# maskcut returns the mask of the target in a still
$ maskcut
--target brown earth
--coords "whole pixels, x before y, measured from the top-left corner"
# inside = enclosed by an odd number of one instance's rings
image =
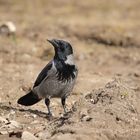
[[[139,0],[134,1],[130,0],[125,1],[119,0],[106,0],[102,1],[96,0],[77,1],[71,0],[44,0],[40,1],[34,0],[26,0],[22,1],[14,0],[0,0],[0,22],[7,21],[11,21],[16,25],[17,29],[15,36],[8,36],[0,34],[0,121],[0,139],[5,140],[16,140],[21,139],[22,133],[25,131],[32,133],[36,138],[41,139],[64,140],[62,139],[83,140],[139,140],[140,138],[140,62],[140,11],[139,13],[140,4]],[[33,106],[29,107],[20,106],[16,103],[17,99],[26,93],[28,88],[32,87],[33,83],[41,69],[52,59],[54,53],[53,48],[45,39],[58,38],[68,40],[72,45],[74,49],[76,62],[79,69],[78,79],[72,94],[67,101],[67,106],[70,111],[68,116],[63,116],[63,111],[59,99],[51,99],[51,106],[54,116],[51,120],[46,116],[47,109],[43,101]]]

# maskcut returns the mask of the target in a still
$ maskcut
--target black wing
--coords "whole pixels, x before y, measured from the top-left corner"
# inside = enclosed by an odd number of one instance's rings
[[[52,62],[51,62],[47,64],[40,73],[37,78],[34,84],[33,88],[39,85],[47,75],[49,70],[50,70],[52,66]]]

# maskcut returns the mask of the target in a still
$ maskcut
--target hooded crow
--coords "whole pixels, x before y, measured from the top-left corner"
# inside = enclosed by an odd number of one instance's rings
[[[53,45],[55,52],[55,54],[53,60],[48,63],[43,69],[38,76],[35,82],[31,91],[27,94],[20,98],[17,102],[22,105],[29,106],[33,105],[40,101],[40,100],[45,99],[45,103],[47,107],[49,116],[50,115],[52,115],[50,109],[49,104],[50,106],[50,98],[61,98],[61,102],[64,109],[64,113],[66,113],[66,104],[65,106],[66,99],[70,94],[75,84],[75,81],[77,77],[78,71],[76,66],[74,62],[73,50],[71,45],[67,42],[62,40],[53,39],[51,40],[47,40]]]

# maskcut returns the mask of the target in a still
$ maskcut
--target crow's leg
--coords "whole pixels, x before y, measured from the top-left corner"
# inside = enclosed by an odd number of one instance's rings
[[[65,115],[67,113],[66,108],[66,97],[62,97],[64,98],[61,98],[61,102],[64,110]]]
[[[50,110],[50,100],[51,99],[47,98],[45,99],[45,103],[47,107],[48,111],[48,115],[52,116],[52,114]]]

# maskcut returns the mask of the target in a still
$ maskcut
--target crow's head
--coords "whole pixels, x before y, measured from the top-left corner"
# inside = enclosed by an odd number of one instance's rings
[[[63,61],[68,64],[73,64],[73,50],[71,45],[69,45],[71,44],[67,42],[62,40],[53,39],[51,40],[47,40],[54,46],[55,54],[54,59],[56,59],[62,61]]]

